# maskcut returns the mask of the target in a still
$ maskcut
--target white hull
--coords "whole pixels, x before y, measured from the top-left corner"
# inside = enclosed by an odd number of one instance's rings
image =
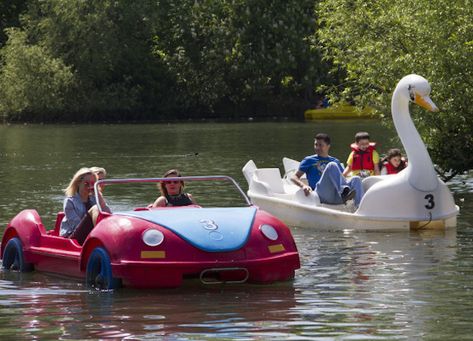
[[[357,215],[356,213],[345,212],[337,209],[300,203],[294,201],[261,195],[248,191],[248,195],[251,199],[253,203],[262,209],[276,216],[290,226],[326,230],[347,230],[370,231],[403,231],[423,229],[439,229],[450,228],[456,226],[456,217],[458,213],[458,209],[443,218],[432,221],[406,220],[400,220],[384,219]],[[338,205],[334,207],[342,206]]]
[[[268,168],[258,169],[252,160],[248,161],[242,170],[249,184],[249,189],[247,193],[253,203],[262,209],[274,215],[290,226],[327,230],[391,231],[427,230],[432,229],[444,229],[456,226],[459,209],[455,204],[452,196],[446,185],[438,179],[437,190],[427,192],[419,191],[403,185],[403,179],[408,173],[403,172],[396,177],[390,175],[369,177],[363,180],[363,185],[365,192],[377,192],[393,180],[400,182],[396,187],[396,194],[400,196],[397,200],[387,201],[383,190],[375,198],[363,197],[359,208],[354,207],[353,201],[349,201],[345,204],[337,205],[321,204],[316,192],[311,192],[308,196],[297,186],[290,181],[291,176],[297,168],[299,162],[285,157],[283,160],[286,176],[282,179],[278,168]],[[435,201],[435,207],[427,208],[429,202],[425,200],[426,194],[431,194]]]

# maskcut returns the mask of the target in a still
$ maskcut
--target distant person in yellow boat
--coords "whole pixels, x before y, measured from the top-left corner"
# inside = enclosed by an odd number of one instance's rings
[[[402,155],[400,150],[396,148],[389,149],[385,157],[383,157],[380,164],[382,164],[381,175],[386,175],[397,174],[402,170],[407,167],[407,161]]]
[[[343,173],[344,176],[359,176],[363,178],[373,175],[380,175],[379,162],[379,155],[375,149],[376,143],[370,141],[370,135],[366,132],[358,132],[355,136],[355,142],[350,145],[352,151],[348,158],[346,167]]]

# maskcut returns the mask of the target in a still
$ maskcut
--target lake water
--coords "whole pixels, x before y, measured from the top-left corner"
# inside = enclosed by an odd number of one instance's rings
[[[473,186],[470,177],[456,179],[450,186],[461,209],[457,228],[446,231],[419,233],[350,233],[321,231],[291,227],[300,253],[302,266],[293,281],[271,285],[203,286],[195,282],[187,282],[182,288],[170,290],[138,290],[124,289],[113,292],[90,291],[79,281],[36,272],[23,274],[0,271],[0,339],[89,339],[242,340],[259,339],[296,340],[471,340],[473,301]],[[327,132],[333,137],[332,154],[345,162],[354,134],[360,130],[368,130],[383,152],[395,145],[389,140],[395,134],[375,121],[325,121],[305,123],[286,122],[225,124],[203,123],[116,125],[24,125],[0,126],[0,233],[12,217],[22,209],[36,208],[42,217],[44,225],[50,228],[62,205],[63,189],[77,169],[84,166],[104,166],[112,178],[161,176],[168,168],[178,168],[186,175],[228,175],[234,177],[246,191],[248,187],[240,170],[248,159],[253,159],[259,167],[281,166],[282,156],[298,159],[313,152],[313,137],[316,132]],[[139,195],[129,192],[126,199],[135,200]]]

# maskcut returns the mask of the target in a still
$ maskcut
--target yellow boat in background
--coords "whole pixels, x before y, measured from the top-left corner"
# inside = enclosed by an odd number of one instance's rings
[[[368,119],[377,118],[373,115],[374,109],[370,107],[368,107],[361,109],[346,103],[342,104],[335,104],[326,108],[314,109],[309,109],[304,112],[304,116],[306,120],[333,119],[350,119],[359,118]]]

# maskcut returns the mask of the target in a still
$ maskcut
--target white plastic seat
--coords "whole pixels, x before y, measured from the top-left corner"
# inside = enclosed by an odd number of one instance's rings
[[[263,168],[254,170],[254,176],[255,180],[260,182],[264,184],[270,192],[274,193],[285,194],[284,186],[282,180],[280,172],[278,168]]]
[[[252,180],[254,172],[257,168],[257,167],[253,160],[249,160],[242,169],[242,171],[248,184],[250,184]]]

